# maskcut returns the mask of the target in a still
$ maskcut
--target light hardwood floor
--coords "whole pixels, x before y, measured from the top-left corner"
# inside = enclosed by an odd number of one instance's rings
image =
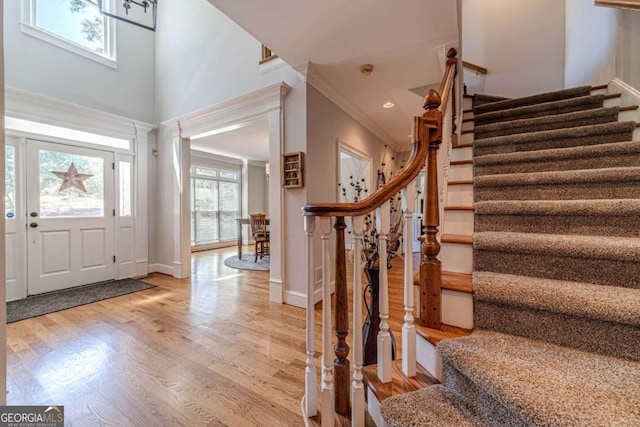
[[[65,405],[66,426],[301,426],[300,403],[304,388],[305,348],[305,310],[269,302],[268,273],[230,269],[222,261],[235,253],[235,248],[193,254],[193,277],[181,281],[157,273],[144,280],[158,286],[151,289],[7,325],[8,405]],[[403,314],[400,297],[391,299],[392,325],[398,339]],[[402,275],[401,262],[393,262],[401,267],[390,270],[391,290],[400,286]],[[320,349],[320,307],[316,311],[317,350]]]

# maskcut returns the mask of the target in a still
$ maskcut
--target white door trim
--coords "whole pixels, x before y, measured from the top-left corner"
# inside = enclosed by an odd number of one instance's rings
[[[174,201],[174,247],[173,276],[181,279],[191,275],[190,252],[190,186],[182,184],[190,182],[190,137],[233,124],[240,123],[267,116],[269,125],[269,161],[272,170],[279,171],[284,147],[284,100],[291,87],[285,83],[281,82],[258,90],[161,123],[171,131],[175,174],[173,193]],[[284,299],[285,280],[284,275],[284,240],[281,233],[284,228],[283,207],[284,199],[279,180],[269,180],[270,218],[271,237],[270,301],[282,303]]]

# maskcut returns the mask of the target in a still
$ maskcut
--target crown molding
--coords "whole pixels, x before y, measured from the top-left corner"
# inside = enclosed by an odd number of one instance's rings
[[[174,135],[186,138],[221,127],[262,117],[269,111],[280,109],[291,87],[284,82],[280,82],[244,95],[239,96],[176,118],[164,121],[160,123],[171,130]]]
[[[7,116],[31,121],[114,137],[128,139],[136,137],[137,133],[142,131],[145,135],[156,127],[155,125],[148,123],[105,112],[84,106],[10,87],[5,87],[5,112]]]
[[[307,63],[306,72],[306,82],[311,85],[362,125],[395,150],[399,151],[406,148],[401,145],[379,126],[361,109],[341,94],[326,80],[316,72]]]

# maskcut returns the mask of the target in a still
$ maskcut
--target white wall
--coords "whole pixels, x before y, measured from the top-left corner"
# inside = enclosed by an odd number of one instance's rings
[[[486,93],[513,97],[563,88],[564,83],[565,13],[564,1],[554,0],[520,1],[506,0],[463,0],[462,59],[488,68],[485,84]]]
[[[247,187],[247,214],[268,213],[267,205],[268,193],[265,193],[265,183],[267,180],[264,165],[260,165],[250,163],[246,166],[247,170],[247,181],[242,185]]]
[[[573,87],[588,84],[606,84],[614,77],[609,71],[615,64],[615,55],[617,39],[618,10],[611,8],[595,7],[592,0],[566,0],[565,55],[565,69],[564,73],[565,87]]]
[[[6,372],[6,304],[1,304],[0,311],[0,405],[6,405],[6,382],[7,377]],[[3,54],[3,41],[4,25],[0,25],[0,86],[4,87],[4,73],[5,57]],[[4,91],[0,96],[0,136],[2,143],[2,148],[4,152],[5,139],[4,116]],[[0,277],[6,277],[5,254],[5,245],[0,245]],[[5,208],[4,185],[0,190],[0,211],[4,212]],[[6,301],[6,289],[4,285],[0,289],[0,301]],[[0,176],[4,182],[4,155],[0,160],[0,166],[2,169]],[[5,224],[3,220],[0,226],[0,235],[5,236]],[[3,9],[3,0],[0,0],[0,23],[2,23]]]
[[[616,76],[639,91],[640,91],[640,12],[619,10],[618,43],[616,54]]]
[[[381,163],[381,159],[384,152],[384,142],[340,108],[311,85],[307,85],[307,158],[305,179],[307,183],[308,201],[312,203],[322,203],[343,201],[338,199],[338,151],[337,146],[339,141],[372,158],[372,167],[374,176]],[[315,264],[318,268],[321,264],[321,251],[319,239],[314,247]],[[335,277],[332,270],[329,277]]]
[[[154,122],[154,32],[121,22],[117,22],[116,34],[117,38],[117,54],[118,68],[114,69],[78,55],[21,32],[20,27],[20,0],[11,0],[4,3],[5,69],[5,85],[12,87],[90,107],[96,109],[147,122]]]

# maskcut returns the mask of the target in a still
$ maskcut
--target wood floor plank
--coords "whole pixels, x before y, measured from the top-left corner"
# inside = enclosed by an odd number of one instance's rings
[[[304,391],[305,349],[305,310],[296,307],[269,303],[269,273],[237,270],[224,266],[223,259],[236,253],[234,248],[198,253],[193,256],[193,276],[189,279],[176,279],[156,273],[143,280],[158,287],[14,323],[7,325],[8,405],[64,404],[67,425],[142,426],[161,425],[184,426],[294,426],[303,424],[300,412],[300,402]],[[396,256],[389,271],[391,328],[397,338],[399,358],[401,350],[401,330],[404,314],[402,291],[403,269],[402,259]],[[316,370],[320,368],[321,304],[316,309]],[[352,344],[352,328],[350,324],[348,342]],[[414,272],[418,267],[418,255],[414,259]]]

